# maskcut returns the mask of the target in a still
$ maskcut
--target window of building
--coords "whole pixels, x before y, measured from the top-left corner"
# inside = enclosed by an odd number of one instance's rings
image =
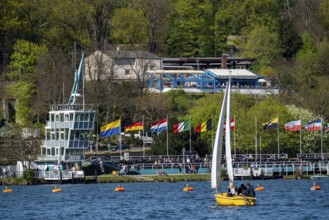
[[[68,122],[69,120],[69,114],[66,113],[65,116],[65,121]]]
[[[130,73],[130,69],[125,69],[125,75],[129,75]]]

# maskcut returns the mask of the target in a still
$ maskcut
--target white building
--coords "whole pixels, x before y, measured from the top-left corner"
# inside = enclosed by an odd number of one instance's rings
[[[85,76],[85,81],[94,80],[125,80],[146,79],[146,70],[156,70],[161,69],[162,58],[159,57],[149,52],[145,51],[128,51],[114,50],[102,51],[98,50],[86,57],[84,66]]]

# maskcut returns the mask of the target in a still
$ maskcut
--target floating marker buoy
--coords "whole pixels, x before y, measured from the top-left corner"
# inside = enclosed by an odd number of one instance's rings
[[[254,189],[257,191],[261,191],[266,189],[262,186],[259,186]]]
[[[193,187],[186,187],[182,190],[186,192],[189,191],[193,191]]]
[[[61,192],[62,191],[61,188],[59,188],[55,187],[52,191],[54,193]]]
[[[12,191],[12,189],[6,188],[3,190],[3,193],[11,193]]]
[[[187,184],[186,184],[185,188],[183,190],[184,192],[193,191],[194,190],[193,187],[192,187]]]
[[[311,190],[320,190],[322,188],[318,185],[315,185],[311,187]]]
[[[116,187],[115,190],[117,192],[121,191],[125,191],[126,190],[122,187]]]
[[[119,186],[115,188],[115,190],[116,192],[125,191],[125,188],[120,185],[117,185]]]

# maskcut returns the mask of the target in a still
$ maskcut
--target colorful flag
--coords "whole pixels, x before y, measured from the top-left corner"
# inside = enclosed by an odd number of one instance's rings
[[[151,125],[151,132],[154,133],[158,133],[160,132],[168,129],[168,123],[167,119],[163,119],[163,120],[156,122],[152,124]]]
[[[286,131],[300,131],[301,129],[301,120],[294,120],[296,121],[291,121],[285,124],[284,127]]]
[[[309,131],[316,131],[321,130],[322,126],[322,120],[320,119],[316,119],[318,120],[315,120],[306,124],[305,127],[306,130]]]
[[[121,130],[120,132],[121,125],[121,121],[120,119],[118,120],[113,122],[105,125],[100,128],[100,136],[103,137],[108,137],[118,134],[120,134]]]
[[[263,123],[263,129],[265,129],[278,128],[278,117],[277,117],[275,118],[274,118],[268,122],[267,123]]]
[[[204,132],[212,129],[212,119],[211,119],[207,120],[207,121],[200,124],[196,127],[195,128],[195,132]]]
[[[125,132],[140,130],[143,130],[144,129],[143,124],[143,122],[137,122],[135,123],[134,123],[125,127]]]
[[[191,127],[190,124],[190,120],[185,120],[187,121],[180,122],[179,124],[175,124],[174,127],[174,133],[176,134],[180,132],[189,131]]]
[[[230,124],[230,128],[232,131],[235,130],[235,123],[234,119],[235,118],[231,119]],[[225,132],[226,128],[226,122],[224,122],[224,128],[223,128]]]

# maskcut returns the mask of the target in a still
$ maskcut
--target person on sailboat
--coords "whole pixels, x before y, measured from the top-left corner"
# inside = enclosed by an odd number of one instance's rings
[[[244,193],[242,192],[245,192],[247,190],[246,186],[242,183],[240,187],[238,189],[237,194],[239,195]]]
[[[256,194],[254,189],[252,185],[248,182],[245,184],[247,189],[242,193],[243,195],[251,197],[256,197]]]
[[[235,187],[233,182],[230,182],[229,184],[227,196],[233,196],[237,195],[237,188]]]

